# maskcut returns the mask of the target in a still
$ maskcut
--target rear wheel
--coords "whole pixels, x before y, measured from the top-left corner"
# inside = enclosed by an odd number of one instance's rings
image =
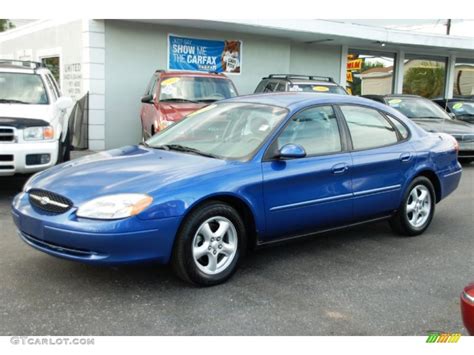
[[[177,236],[173,253],[172,264],[177,275],[184,280],[198,285],[207,286],[215,285],[226,281],[235,272],[242,254],[246,247],[246,238],[245,227],[241,218],[234,208],[224,203],[218,202],[210,202],[194,211],[186,218]]]
[[[425,177],[418,177],[413,180],[406,192],[400,208],[390,221],[391,227],[397,232],[402,235],[409,236],[414,236],[422,234],[428,227],[434,215],[436,199],[434,188],[430,180]]]

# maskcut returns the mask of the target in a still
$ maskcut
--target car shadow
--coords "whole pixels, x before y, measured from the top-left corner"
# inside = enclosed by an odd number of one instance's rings
[[[225,287],[236,287],[250,283],[254,283],[259,277],[263,277],[267,274],[279,274],[290,267],[298,265],[302,257],[315,260],[321,255],[323,260],[327,260],[327,253],[338,255],[337,249],[347,249],[352,243],[359,243],[363,240],[379,241],[400,238],[392,232],[387,223],[378,223],[369,225],[354,227],[349,229],[316,235],[312,237],[250,251],[242,261],[240,266],[236,273],[229,283],[216,286],[210,289]],[[35,257],[35,265],[29,265],[42,275],[43,282],[47,279],[56,284],[60,283],[66,288],[70,287],[71,278],[79,282],[85,282],[90,287],[99,287],[105,291],[111,291],[132,288],[151,290],[155,292],[168,292],[174,289],[195,289],[196,287],[178,279],[174,274],[171,266],[152,263],[140,264],[132,264],[109,267],[83,264],[54,258],[42,254]]]
[[[0,177],[0,203],[2,202],[11,200],[17,193],[21,192],[24,185],[31,175],[19,175],[15,176]]]

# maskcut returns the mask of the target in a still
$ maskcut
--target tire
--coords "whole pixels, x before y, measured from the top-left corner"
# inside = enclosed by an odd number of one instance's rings
[[[246,248],[246,230],[242,219],[235,209],[229,205],[218,201],[213,201],[205,204],[189,214],[184,221],[176,237],[172,258],[172,265],[177,276],[183,280],[199,286],[210,286],[222,283],[229,279],[235,272]]]
[[[71,153],[70,140],[70,136],[69,132],[68,132],[64,141],[65,142],[61,142],[61,140],[59,140],[58,145],[58,155],[57,164],[59,164],[70,160],[71,156],[70,151]]]
[[[436,197],[434,187],[430,180],[421,176],[414,179],[406,190],[402,203],[395,215],[391,218],[390,223],[392,229],[401,235],[406,236],[416,236],[421,234],[427,229],[431,222],[435,211]],[[422,198],[422,193],[426,193],[426,197]],[[418,200],[414,197],[417,196]]]

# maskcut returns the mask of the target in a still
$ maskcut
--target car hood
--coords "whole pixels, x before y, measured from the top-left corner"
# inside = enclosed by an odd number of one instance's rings
[[[191,154],[147,148],[140,146],[128,146],[121,148],[103,152],[68,162],[49,169],[34,176],[27,184],[26,189],[34,188],[47,190],[64,196],[70,199],[76,204],[101,196],[120,193],[145,193],[153,195],[165,186],[201,175],[224,167],[229,163],[224,160],[209,158]]]
[[[52,113],[52,105],[39,105],[17,104],[10,104],[0,103],[0,117],[16,118],[37,119],[42,120],[50,123],[54,115]]]
[[[469,124],[464,122],[447,119],[411,119],[415,122],[421,127],[426,130],[430,132],[447,133],[452,135],[455,134],[474,134],[474,127]]]
[[[160,103],[160,111],[163,116],[169,121],[178,121],[187,115],[207,105],[208,104],[202,103]]]

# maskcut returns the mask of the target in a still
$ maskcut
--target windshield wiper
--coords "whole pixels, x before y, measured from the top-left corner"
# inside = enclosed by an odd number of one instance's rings
[[[26,104],[30,104],[30,103],[19,100],[11,99],[0,99],[0,103],[13,103]]]
[[[199,101],[192,100],[183,98],[170,98],[166,99],[162,99],[159,101],[164,102],[186,102],[195,103],[199,103]]]
[[[167,144],[163,145],[155,146],[150,146],[153,148],[166,150],[170,150],[183,152],[187,152],[207,157],[214,158],[219,158],[218,156],[210,153],[203,152],[199,150],[194,148],[188,147],[178,144]]]

